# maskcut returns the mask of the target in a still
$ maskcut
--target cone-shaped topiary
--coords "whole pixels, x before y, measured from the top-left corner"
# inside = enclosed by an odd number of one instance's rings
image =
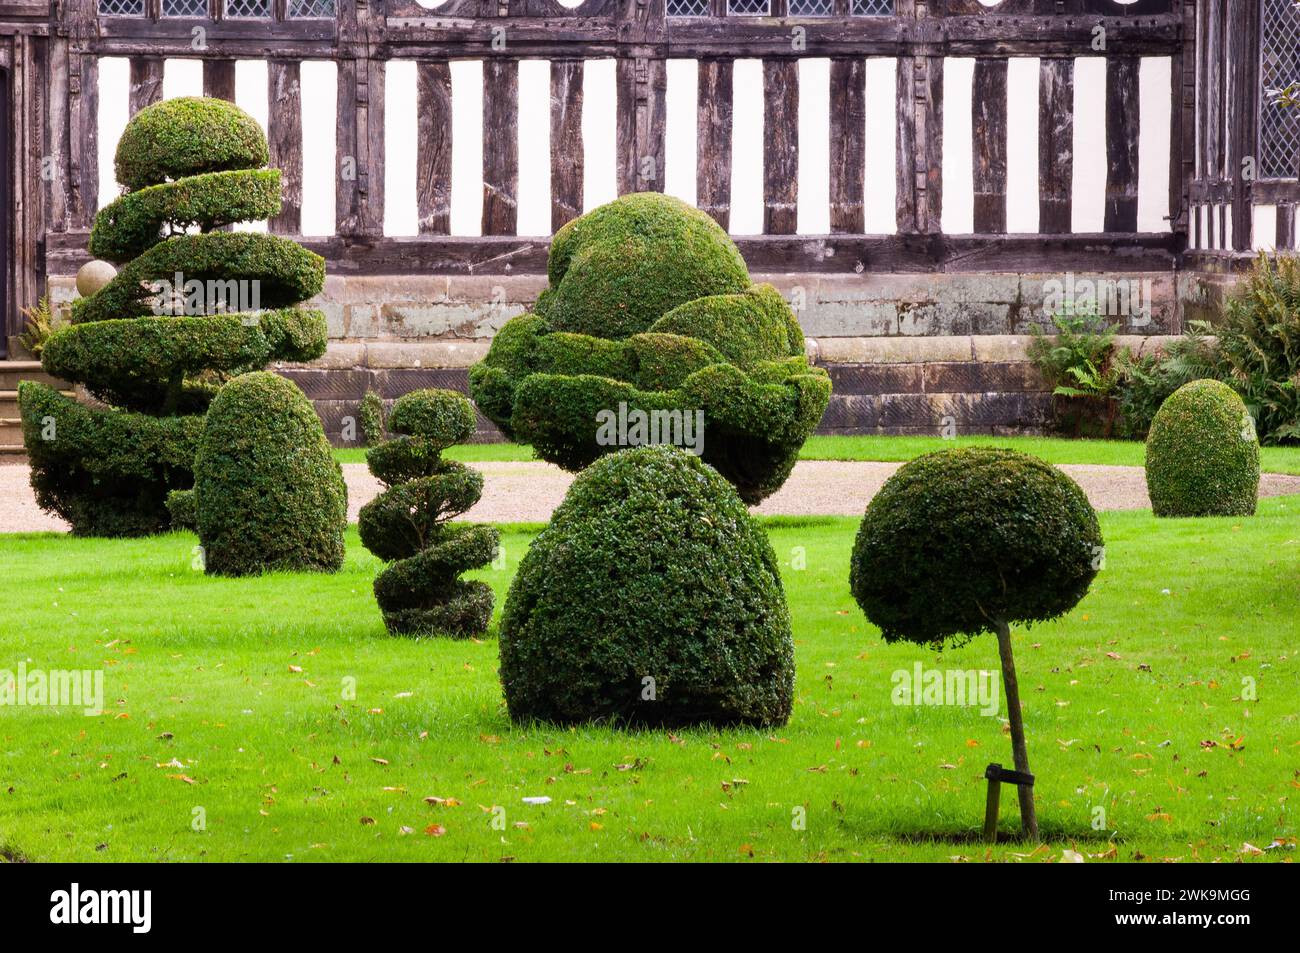
[[[711,217],[659,192],[626,195],[567,224],[553,237],[548,264],[549,284],[531,313],[513,318],[496,334],[485,360],[470,369],[470,389],[481,410],[511,438],[531,443],[540,457],[570,470],[580,470],[602,455],[630,445],[660,442],[688,446],[729,480],[747,503],[757,503],[780,487],[792,469],[798,451],[825,411],[831,390],[828,375],[807,363],[803,334],[788,305],[772,286],[753,286],[737,247]],[[620,422],[614,430],[603,429],[612,416]],[[642,414],[650,428],[636,429]]]
[[[1048,620],[1067,613],[1085,595],[1103,560],[1102,536],[1094,510],[1078,485],[1058,469],[1034,457],[1008,450],[979,448],[942,451],[916,458],[891,477],[867,507],[851,556],[850,586],[855,599],[886,641],[903,640],[934,645],[987,632],[997,633],[1016,771],[1029,772],[1009,626]],[[1030,837],[1038,837],[1031,789],[1019,785],[1023,826]]]
[[[1260,474],[1259,447],[1253,420],[1240,396],[1225,384],[1215,380],[1203,379],[1184,384],[1164,401],[1154,418],[1147,438],[1145,466],[1148,493],[1156,517],[1184,517],[1253,515],[1256,509]]]
[[[453,524],[448,521],[475,505],[482,493],[483,475],[461,463],[441,459],[441,451],[468,438],[475,431],[475,417],[471,403],[459,393],[428,388],[411,392],[395,401],[387,418],[387,429],[395,438],[368,451],[367,460],[372,473],[390,488],[361,508],[358,527],[362,544],[389,564],[376,578],[374,589],[386,626],[392,634],[468,637],[485,633],[493,609],[493,592],[485,582],[460,580],[460,573],[489,564],[496,556],[499,540],[498,530],[486,525]]]
[[[266,234],[215,232],[222,225],[271,217],[280,209],[280,171],[262,168],[268,155],[265,137],[255,120],[233,105],[217,99],[187,98],[164,101],[140,111],[128,124],[115,154],[118,178],[127,191],[98,213],[90,237],[90,253],[125,266],[95,294],[72,303],[72,325],[53,334],[42,352],[43,367],[54,376],[80,384],[104,405],[87,406],[38,383],[26,382],[20,389],[24,439],[32,465],[31,478],[40,505],[66,518],[76,534],[118,536],[158,533],[172,522],[165,501],[170,490],[189,488],[206,408],[223,380],[277,360],[306,361],[324,354],[328,334],[322,312],[289,307],[320,292],[324,277],[323,260],[290,240]],[[199,234],[178,234],[195,227]]]
[[[717,472],[686,451],[659,446],[635,448],[604,457],[576,477],[565,499],[524,556],[508,594],[500,630],[501,677],[510,717],[567,723],[606,720],[663,725],[709,724],[781,725],[791,714],[795,670],[790,622],[775,556],[764,534],[732,488]]]
[[[190,500],[182,493],[172,493],[168,503],[181,519],[194,519],[208,574],[235,576],[257,574],[273,570],[334,572],[343,565],[346,522],[346,487],[320,421],[307,398],[295,384],[273,373],[261,371],[240,375],[221,388],[208,411],[195,467],[195,485]]]

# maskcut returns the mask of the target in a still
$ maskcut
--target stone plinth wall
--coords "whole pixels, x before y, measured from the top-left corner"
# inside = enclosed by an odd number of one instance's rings
[[[831,374],[835,391],[819,432],[844,434],[1037,433],[1047,425],[1052,398],[1026,355],[1032,329],[1052,330],[1051,308],[1062,296],[1085,300],[1091,292],[1122,332],[1121,342],[1137,352],[1158,346],[1167,336],[1180,333],[1186,319],[1211,316],[1224,291],[1221,282],[1170,272],[1125,275],[915,274],[756,275],[754,280],[772,282],[793,305],[806,334],[809,357]],[[343,445],[359,439],[355,426],[358,401],[371,389],[389,401],[420,386],[467,390],[467,368],[484,356],[494,333],[509,319],[525,311],[545,286],[544,276],[361,277],[334,274],[313,304],[326,312],[332,341],[325,357],[309,365],[277,367],[279,372],[298,383],[315,405],[332,440]],[[51,280],[52,300],[63,303],[75,295],[69,277]],[[478,440],[500,440],[495,428],[480,416]]]

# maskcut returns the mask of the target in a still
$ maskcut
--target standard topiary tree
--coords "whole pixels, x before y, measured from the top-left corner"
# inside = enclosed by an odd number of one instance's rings
[[[831,390],[827,373],[807,363],[803,333],[783,297],[769,285],[753,286],[737,247],[711,217],[659,192],[626,195],[567,224],[553,237],[548,264],[549,283],[531,313],[513,318],[497,334],[485,359],[470,370],[471,393],[482,411],[511,438],[531,443],[539,456],[568,470],[578,471],[602,455],[636,443],[670,442],[691,446],[735,486],[744,501],[755,504],[779,488],[794,465],[798,451],[825,411]],[[639,413],[658,421],[658,439],[649,433],[612,440],[602,433],[602,414],[634,420]],[[682,428],[694,425],[696,411],[703,414],[703,435]]]
[[[179,515],[192,511],[208,574],[231,576],[253,575],[273,570],[336,572],[343,564],[347,501],[342,473],[312,405],[295,384],[273,373],[261,371],[240,375],[220,389],[208,412],[195,468],[194,490],[170,494],[169,505]]]
[[[361,508],[358,529],[363,545],[390,564],[377,577],[373,587],[386,625],[391,634],[416,635],[439,634],[461,637],[479,636],[487,630],[493,607],[493,591],[485,582],[460,580],[460,573],[489,564],[498,553],[499,533],[493,526],[449,523],[479,500],[483,486],[482,474],[464,464],[440,458],[443,450],[470,437],[476,425],[472,404],[460,394],[445,390],[428,389],[410,392],[393,403],[386,426],[396,437],[367,451],[369,470],[390,488]]]
[[[169,491],[190,487],[206,409],[223,380],[277,360],[308,361],[324,353],[328,335],[322,312],[291,307],[321,291],[324,261],[288,239],[270,235],[213,231],[227,224],[270,217],[280,211],[280,171],[264,168],[268,154],[265,136],[255,120],[233,105],[217,99],[185,98],[164,101],[140,111],[128,124],[116,152],[116,175],[127,191],[98,213],[90,237],[90,254],[125,265],[98,292],[72,302],[72,325],[53,334],[42,352],[43,367],[54,376],[81,384],[101,404],[85,405],[40,384],[26,381],[19,389],[24,435],[37,502],[67,520],[77,535],[139,536],[167,529],[170,519],[165,501]]]
[[[1050,620],[1068,612],[1085,595],[1102,562],[1102,539],[1096,515],[1082,490],[1065,474],[1039,459],[1009,450],[981,448],[940,451],[917,458],[894,474],[867,507],[851,556],[850,588],[857,602],[888,643],[899,640],[936,645],[986,632],[997,634],[1016,771],[1029,773],[1017,679],[1012,652],[1010,625]],[[1038,838],[1032,790],[1019,784],[1021,818],[1027,836]]]
[[[1260,474],[1259,447],[1253,419],[1240,396],[1223,382],[1205,379],[1186,383],[1166,399],[1153,419],[1146,445],[1145,471],[1148,492],[1156,517],[1184,517],[1253,515],[1256,509]]]
[[[781,725],[791,714],[795,672],[790,622],[775,556],[766,537],[729,484],[695,456],[673,447],[635,448],[604,457],[577,476],[562,504],[525,554],[509,591],[500,628],[500,673],[510,717],[568,723],[611,721],[660,725],[718,724]]]

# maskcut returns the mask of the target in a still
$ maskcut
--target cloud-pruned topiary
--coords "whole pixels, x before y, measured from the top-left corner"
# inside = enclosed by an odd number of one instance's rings
[[[472,436],[476,423],[472,405],[463,395],[447,390],[427,389],[410,392],[394,402],[386,423],[394,438],[367,451],[371,472],[389,487],[360,510],[358,530],[363,545],[388,564],[375,580],[374,589],[387,629],[394,635],[445,635],[471,638],[487,631],[493,607],[493,592],[485,582],[460,580],[460,573],[487,565],[496,557],[500,534],[491,526],[448,522],[477,503],[483,488],[483,475],[462,463],[441,459],[441,451]]]
[[[565,499],[525,554],[509,591],[500,628],[500,675],[512,719],[573,723],[603,721],[661,725],[717,724],[780,725],[788,720],[793,703],[794,663],[790,622],[775,556],[765,535],[732,488],[718,473],[684,450],[663,446],[633,448],[604,457],[576,477]]]
[[[183,518],[191,510],[209,574],[231,576],[254,575],[272,570],[336,572],[343,564],[346,521],[346,487],[321,423],[307,398],[295,384],[271,372],[259,371],[237,376],[218,391],[208,411],[197,458],[192,501],[172,496],[169,504]]]
[[[1166,399],[1154,417],[1147,439],[1145,467],[1148,492],[1156,517],[1184,517],[1253,515],[1256,509],[1260,473],[1259,446],[1253,420],[1241,397],[1226,384],[1204,378],[1184,385]]]
[[[891,477],[867,507],[851,556],[850,587],[857,602],[888,643],[901,640],[937,646],[948,640],[963,641],[985,631],[997,634],[1016,770],[1029,773],[1009,626],[1050,620],[1065,614],[1084,597],[1103,560],[1103,542],[1096,514],[1080,487],[1061,471],[1036,458],[1010,450],[973,448],[941,451],[916,458]],[[1022,821],[1028,836],[1038,837],[1031,790],[1019,785]]]
[[[604,454],[635,443],[666,442],[688,445],[681,427],[669,426],[667,437],[610,441],[602,436],[600,414],[687,416],[688,423],[702,418],[702,438],[688,444],[734,485],[747,504],[759,502],[783,484],[804,441],[820,420],[831,395],[827,373],[808,364],[802,332],[787,303],[771,285],[753,286],[736,245],[710,217],[673,198],[655,192],[625,196],[568,223],[553,238],[548,263],[549,284],[530,313],[511,319],[494,338],[487,357],[470,371],[470,391],[481,409],[509,438],[531,443],[539,456],[568,470],[580,470]]]
[[[81,384],[101,405],[86,405],[43,385],[29,382],[19,391],[24,433],[38,503],[69,521],[75,534],[125,536],[155,533],[173,525],[166,495],[191,486],[203,414],[223,380],[277,361],[308,361],[324,353],[328,337],[323,313],[292,306],[319,293],[324,279],[324,260],[290,240],[273,235],[213,231],[221,226],[275,215],[280,209],[280,172],[263,168],[268,156],[265,137],[255,120],[230,103],[215,99],[186,98],[163,101],[138,112],[119,141],[115,167],[126,191],[98,213],[90,237],[90,253],[123,265],[117,275],[93,295],[72,302],[72,324],[50,336],[41,355],[45,369],[57,378]]]

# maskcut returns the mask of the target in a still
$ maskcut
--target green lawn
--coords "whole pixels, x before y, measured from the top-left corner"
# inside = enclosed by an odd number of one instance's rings
[[[347,564],[339,575],[216,580],[190,569],[194,536],[175,534],[139,541],[92,541],[45,534],[0,537],[7,620],[0,638],[0,668],[104,669],[108,714],[93,718],[68,709],[0,707],[0,855],[41,860],[841,860],[1056,859],[1066,847],[1113,860],[1293,859],[1297,824],[1288,807],[1300,791],[1300,497],[1266,499],[1255,519],[1155,520],[1145,512],[1103,513],[1108,562],[1090,594],[1065,620],[1017,633],[1016,649],[1044,848],[1009,840],[991,849],[969,837],[983,818],[985,763],[1011,761],[1004,723],[973,708],[893,706],[891,673],[914,665],[995,669],[996,646],[990,637],[944,652],[883,643],[850,599],[847,569],[855,519],[768,519],[764,524],[783,563],[797,642],[798,697],[790,726],[774,731],[630,731],[513,726],[506,718],[498,685],[496,637],[477,642],[399,640],[386,636],[369,587],[379,564],[349,532]],[[536,528],[513,526],[505,529],[506,566],[482,572],[501,597]],[[1013,794],[1003,800],[1003,831],[1017,828]],[[1242,698],[1246,678],[1257,682],[1257,701]],[[1093,830],[1094,808],[1104,808],[1104,831]]]
[[[863,437],[813,436],[804,445],[799,458],[808,460],[906,461],[925,453],[956,446],[988,446],[1009,447],[1033,454],[1055,464],[1097,464],[1143,466],[1145,446],[1141,441],[1102,440],[1038,437],[961,437],[957,438],[876,436]],[[451,449],[445,456],[468,462],[524,461],[533,459],[531,446],[499,443],[461,445]],[[1300,474],[1300,446],[1262,447],[1261,467],[1267,472]],[[365,463],[365,451],[360,449],[339,449],[334,452],[341,462]]]

